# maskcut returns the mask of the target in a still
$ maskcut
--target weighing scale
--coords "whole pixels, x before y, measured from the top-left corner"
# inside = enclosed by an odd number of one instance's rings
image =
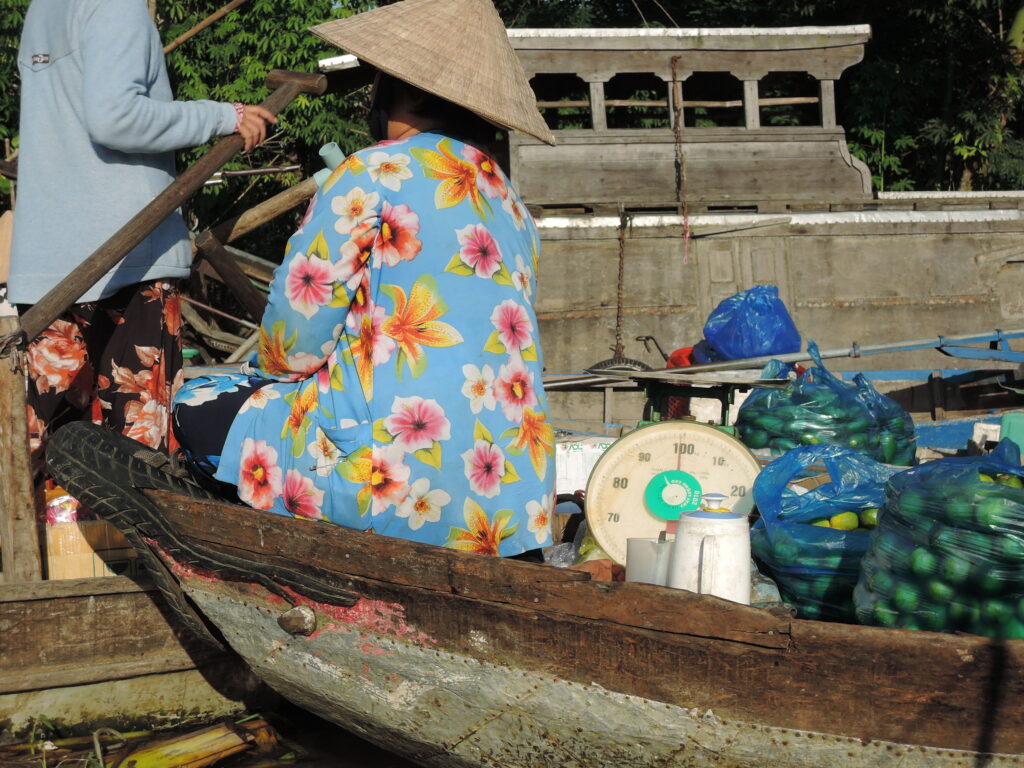
[[[702,508],[750,514],[753,507],[752,486],[762,466],[757,458],[734,436],[714,426],[688,421],[664,421],[643,426],[619,439],[608,448],[595,465],[588,480],[586,492],[586,517],[590,532],[599,545],[612,559],[621,564],[626,563],[626,539],[631,538],[657,538],[662,531],[673,530],[681,514]]]

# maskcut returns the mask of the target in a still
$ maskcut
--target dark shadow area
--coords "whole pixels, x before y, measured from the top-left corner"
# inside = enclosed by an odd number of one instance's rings
[[[740,80],[728,72],[695,72],[682,83],[684,126],[690,128],[741,127],[745,124],[743,101],[743,86]]]
[[[822,122],[820,110],[820,87],[817,79],[804,72],[771,72],[759,81],[759,104],[760,123],[762,127],[803,126],[820,126]]]
[[[575,74],[567,73],[542,73],[534,76],[530,82],[536,96],[539,109],[549,128],[553,130],[576,130],[592,128],[591,109],[589,94],[589,85]]]
[[[642,129],[669,128],[671,124],[668,103],[668,84],[653,73],[619,73],[604,84],[604,91],[608,129]]]

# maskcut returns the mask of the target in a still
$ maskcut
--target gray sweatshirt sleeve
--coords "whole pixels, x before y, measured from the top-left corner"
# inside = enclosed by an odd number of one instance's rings
[[[151,97],[153,87],[161,77],[166,87],[166,74],[160,42],[143,0],[105,0],[95,4],[85,20],[80,33],[83,74],[83,96],[86,123],[91,139],[102,146],[127,153],[159,153],[202,144],[214,136],[233,133],[237,116],[231,104],[203,100],[190,102],[163,100]]]

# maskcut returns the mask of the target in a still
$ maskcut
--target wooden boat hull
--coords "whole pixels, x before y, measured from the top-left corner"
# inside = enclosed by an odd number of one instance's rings
[[[238,551],[263,540],[267,549],[255,555],[276,560],[300,549],[361,596],[350,609],[295,598],[315,613],[317,628],[308,636],[288,634],[277,622],[290,603],[256,584],[229,580],[166,557],[190,597],[262,680],[291,701],[419,764],[442,766],[793,766],[881,766],[1024,765],[1021,731],[1024,643],[796,621],[707,597],[645,585],[594,583],[562,578],[549,568],[440,551],[423,566],[424,547],[311,524],[149,492],[179,529],[208,543]],[[408,584],[427,567],[436,578]],[[405,562],[410,573],[395,578]]]
[[[424,766],[767,766],[773,768],[1024,765],[1024,642],[805,621],[693,593],[641,584],[591,582],[585,573],[483,556],[284,517],[172,492],[166,482],[142,479],[165,490],[136,491],[125,481],[114,487],[98,456],[91,455],[59,479],[76,494],[99,488],[111,521],[134,536],[263,681],[294,702]],[[84,439],[66,447],[90,451]],[[238,570],[238,562],[249,563],[250,576]],[[93,473],[81,483],[74,473]]]
[[[152,586],[142,586],[122,577],[3,584],[0,588],[0,743],[22,740],[44,717],[65,731],[87,731],[100,726],[131,729],[205,722],[243,712],[248,704],[271,699],[272,695],[237,657],[204,648],[161,603]]]

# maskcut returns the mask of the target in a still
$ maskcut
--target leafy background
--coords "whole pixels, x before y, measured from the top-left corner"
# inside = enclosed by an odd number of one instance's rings
[[[863,62],[847,71],[838,87],[839,119],[846,128],[852,149],[873,171],[876,187],[885,190],[991,190],[1024,188],[1024,140],[1021,136],[1022,70],[1021,38],[1024,33],[1024,8],[1018,0],[729,0],[497,0],[496,4],[508,26],[777,26],[819,24],[871,24],[873,35]],[[167,56],[177,98],[257,102],[266,96],[262,78],[271,67],[313,72],[318,59],[338,53],[305,31],[310,25],[372,7],[371,0],[251,0]],[[348,97],[301,98],[284,113],[272,142],[231,164],[230,169],[298,164],[302,172],[275,176],[237,177],[207,188],[192,203],[191,222],[201,228],[236,214],[319,168],[316,151],[325,140],[336,140],[346,152],[366,144],[365,92]],[[16,141],[18,81],[16,63],[17,41],[28,0],[0,0],[0,140]],[[221,6],[221,0],[156,0],[156,20],[163,40],[170,41]],[[260,232],[259,241],[240,244],[270,257],[282,236],[294,226],[294,219],[278,222],[278,232]],[[200,150],[181,153],[180,164],[188,164]],[[9,205],[9,196],[1,194],[0,205]]]

